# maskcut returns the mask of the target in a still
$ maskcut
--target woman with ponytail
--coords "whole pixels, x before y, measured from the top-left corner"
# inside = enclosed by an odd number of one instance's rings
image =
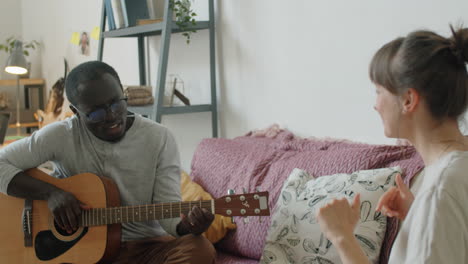
[[[370,64],[370,78],[376,87],[377,98],[374,108],[380,115],[383,122],[385,136],[392,138],[405,138],[413,144],[425,163],[425,168],[418,180],[417,194],[413,194],[398,175],[396,179],[397,186],[390,189],[381,197],[377,209],[388,217],[396,217],[402,221],[402,225],[391,252],[390,263],[468,263],[468,140],[461,132],[457,122],[465,115],[468,102],[468,77],[466,65],[468,61],[468,28],[454,30],[451,26],[452,36],[447,38],[430,31],[415,31],[406,36],[389,42],[377,51]],[[335,200],[319,210],[317,217],[323,232],[338,250],[343,263],[370,263],[353,234],[354,229],[359,219],[359,194],[351,204],[345,199]]]

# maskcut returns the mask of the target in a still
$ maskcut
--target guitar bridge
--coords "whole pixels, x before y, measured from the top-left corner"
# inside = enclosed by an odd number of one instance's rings
[[[26,199],[23,211],[22,218],[22,222],[24,237],[24,246],[27,247],[32,247],[32,200]]]

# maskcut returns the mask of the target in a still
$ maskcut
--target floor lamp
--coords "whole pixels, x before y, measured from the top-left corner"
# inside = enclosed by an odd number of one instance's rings
[[[19,136],[20,124],[20,88],[19,75],[26,74],[28,70],[27,69],[27,63],[24,55],[23,54],[22,41],[15,40],[14,47],[8,59],[4,70],[8,73],[13,74],[17,76],[17,80],[16,111],[16,121],[17,133]]]

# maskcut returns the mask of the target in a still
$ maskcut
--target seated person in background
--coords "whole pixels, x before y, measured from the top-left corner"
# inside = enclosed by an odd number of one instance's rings
[[[424,171],[421,185],[415,198],[403,182],[399,174],[396,179],[397,186],[388,190],[380,199],[377,210],[390,217],[398,217],[403,223],[392,250],[389,263],[468,263],[468,180],[468,141],[461,132],[457,121],[467,111],[468,93],[468,76],[466,66],[468,59],[468,29],[460,29],[455,32],[452,27],[452,38],[446,38],[429,31],[416,31],[403,38],[398,38],[383,46],[374,56],[370,65],[370,78],[376,86],[377,94],[375,109],[381,116],[386,137],[407,139],[413,144],[421,156],[426,166]],[[353,234],[354,229],[359,219],[360,203],[359,195],[356,195],[351,205],[346,199],[336,200],[318,210],[317,217],[322,230],[338,251],[343,263],[370,263]]]
[[[92,61],[81,64],[71,71],[66,81],[66,94],[75,116],[64,121],[53,123],[39,130],[29,137],[13,143],[0,151],[0,191],[12,196],[36,200],[46,200],[51,211],[58,225],[69,232],[77,229],[79,216],[86,207],[70,193],[44,182],[26,175],[23,170],[36,167],[47,161],[51,161],[55,164],[54,177],[68,177],[81,173],[88,172],[112,178],[118,187],[122,205],[138,205],[180,200],[180,182],[179,153],[173,136],[168,129],[148,119],[127,112],[127,106],[119,77],[113,68],[103,62]],[[201,235],[210,225],[215,217],[207,210],[194,206],[187,215],[177,218],[155,221],[124,223],[122,233],[122,247],[115,263],[214,263],[215,251],[211,243]]]
[[[61,77],[52,87],[49,93],[49,98],[46,105],[44,110],[38,109],[34,115],[39,123],[39,128],[54,122],[63,120],[74,115],[69,106],[69,102],[64,97],[65,79]]]

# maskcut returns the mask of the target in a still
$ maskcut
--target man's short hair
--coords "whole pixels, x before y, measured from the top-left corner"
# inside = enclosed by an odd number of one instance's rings
[[[71,104],[75,104],[76,106],[80,91],[78,90],[78,86],[82,83],[93,80],[97,80],[101,79],[104,74],[108,73],[115,77],[122,89],[122,87],[119,76],[113,67],[103,62],[99,61],[90,61],[81,64],[77,66],[71,71],[66,80],[65,86],[67,98]]]

